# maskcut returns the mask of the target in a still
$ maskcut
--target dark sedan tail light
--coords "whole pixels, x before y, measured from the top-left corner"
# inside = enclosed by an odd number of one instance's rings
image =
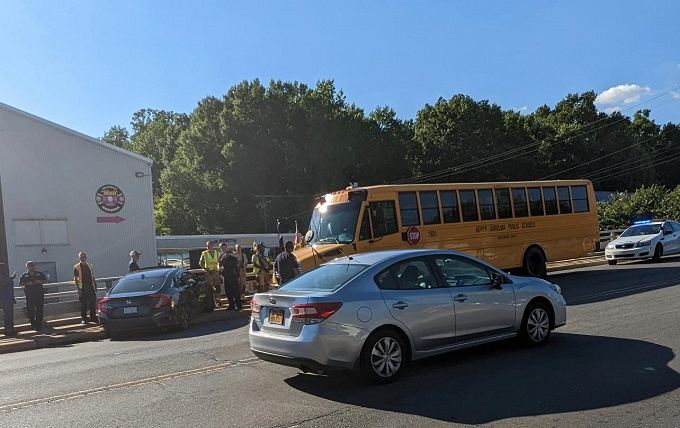
[[[173,301],[171,296],[163,294],[153,294],[149,296],[149,297],[153,299],[157,299],[157,301],[153,306],[153,308],[159,308],[164,306],[171,305]]]
[[[109,297],[105,297],[98,300],[98,312],[103,313],[104,313],[107,311],[106,304],[108,302],[111,300]]]

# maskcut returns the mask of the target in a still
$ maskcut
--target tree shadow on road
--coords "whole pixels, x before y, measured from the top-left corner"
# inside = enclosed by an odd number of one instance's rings
[[[662,259],[661,263],[633,262],[614,267],[602,267],[594,269],[587,269],[568,272],[551,276],[550,281],[562,286],[562,293],[569,306],[599,302],[674,286],[680,284],[680,267],[667,265],[667,263],[680,261],[680,259]]]
[[[398,382],[383,386],[363,386],[356,377],[300,375],[286,380],[289,385],[301,391],[333,401],[364,407],[415,415],[451,422],[478,424],[516,417],[552,414],[602,408],[645,400],[680,388],[680,375],[666,365],[675,357],[670,348],[643,341],[599,336],[555,333],[547,346],[534,349],[521,348],[513,340],[448,354],[413,363]]]

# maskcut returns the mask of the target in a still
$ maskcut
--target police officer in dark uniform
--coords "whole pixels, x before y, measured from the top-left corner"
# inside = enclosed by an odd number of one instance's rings
[[[43,284],[47,283],[47,277],[41,272],[37,270],[34,261],[28,261],[26,264],[27,271],[20,277],[20,285],[24,287],[24,291],[26,298],[28,317],[32,326],[33,330],[38,331],[42,330],[43,320],[44,296]]]
[[[222,255],[219,262],[221,269],[225,287],[225,291],[229,304],[228,310],[241,310],[242,306],[240,298],[238,261],[236,255],[230,250],[228,248],[226,243],[221,243]]]
[[[279,254],[275,259],[274,268],[278,283],[282,285],[294,278],[295,276],[300,275],[301,271],[297,259],[292,253],[294,246],[292,241],[287,241],[284,247],[285,251]]]

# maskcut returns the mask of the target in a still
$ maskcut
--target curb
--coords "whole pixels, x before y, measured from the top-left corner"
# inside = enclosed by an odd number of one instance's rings
[[[599,257],[594,257],[590,258],[578,259],[561,264],[557,261],[555,266],[551,266],[546,270],[549,272],[555,272],[573,269],[589,267],[603,265],[607,264],[607,262],[603,255]]]
[[[32,337],[0,339],[0,354],[19,352],[44,348],[55,347],[79,343],[95,341],[105,339],[105,334],[101,328],[93,326],[86,327],[79,324],[80,316],[77,318],[69,318],[60,320],[56,323],[47,323],[51,327],[65,327],[61,333],[58,331],[53,332],[54,336],[37,334]],[[244,309],[239,312],[228,311],[218,308],[213,312],[205,314],[190,323],[192,325],[197,325],[248,317],[250,316],[250,310],[249,305],[244,305]],[[77,320],[78,324],[68,324],[67,321]],[[2,344],[3,339],[8,341]],[[74,329],[69,331],[69,327]]]

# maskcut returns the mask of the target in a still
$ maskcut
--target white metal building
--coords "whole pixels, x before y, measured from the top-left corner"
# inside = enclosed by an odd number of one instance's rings
[[[0,261],[9,266],[9,271],[23,271],[26,260],[36,261],[39,269],[50,276],[50,282],[71,281],[78,251],[87,251],[98,278],[123,275],[127,270],[129,252],[134,249],[141,252],[140,266],[149,266],[157,263],[153,214],[153,199],[150,160],[142,156],[113,146],[4,104],[0,103]]]

